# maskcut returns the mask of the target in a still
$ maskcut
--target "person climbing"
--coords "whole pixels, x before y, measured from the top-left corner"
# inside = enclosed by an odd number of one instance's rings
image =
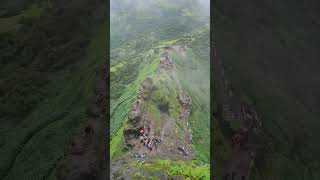
[[[156,141],[154,145],[155,146],[155,150],[157,150],[157,145],[158,145]]]
[[[149,142],[147,147],[148,147],[149,150],[152,150],[151,146],[151,142]]]
[[[157,149],[157,144],[158,146],[157,142],[157,138],[153,138],[152,140],[153,146],[155,146],[156,151]]]
[[[155,141],[158,146],[161,142],[161,140],[157,138],[156,137]]]
[[[154,144],[153,139],[151,139],[148,145],[149,150],[153,151],[152,150],[152,148]]]
[[[144,140],[144,146],[148,148],[149,140],[148,138]]]
[[[143,136],[144,132],[144,128],[141,128],[139,132],[139,135],[142,136]]]
[[[143,143],[144,141],[144,146],[147,147],[148,143],[148,139],[146,138],[145,137]]]

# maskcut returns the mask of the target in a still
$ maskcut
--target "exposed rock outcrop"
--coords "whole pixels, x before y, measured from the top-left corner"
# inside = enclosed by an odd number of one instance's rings
[[[152,79],[148,78],[142,83],[142,84],[139,90],[138,96],[137,99],[128,115],[128,128],[126,128],[123,132],[125,139],[125,144],[126,148],[132,148],[135,146],[135,142],[138,137],[139,131],[142,128],[146,128],[144,123],[145,121],[146,116],[143,116],[142,112],[143,106],[144,101],[146,97],[145,93],[151,90],[152,90],[153,86]]]

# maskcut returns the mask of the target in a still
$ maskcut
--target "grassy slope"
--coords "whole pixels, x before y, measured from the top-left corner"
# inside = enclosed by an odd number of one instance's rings
[[[24,18],[35,18],[39,17],[43,10],[38,4],[35,4],[33,5],[27,9],[23,10],[20,14],[14,16],[8,17],[0,17],[0,34],[3,33],[17,30],[22,25],[18,23]]]
[[[48,86],[50,90],[49,94],[32,112],[21,124],[14,129],[6,132],[1,132],[4,142],[0,150],[1,156],[1,166],[2,173],[8,175],[6,179],[41,179],[50,176],[54,177],[54,173],[50,174],[54,169],[56,161],[63,156],[64,149],[62,148],[72,131],[79,126],[85,117],[85,112],[87,105],[87,99],[92,93],[94,82],[97,76],[96,72],[101,71],[105,57],[105,51],[106,47],[104,38],[107,32],[106,27],[101,25],[97,29],[95,36],[91,41],[89,46],[86,51],[86,55],[81,61],[79,68],[76,72],[64,76],[51,82]]]
[[[209,36],[209,31],[204,31],[193,34],[194,41],[190,44],[190,48],[187,49],[186,54],[186,58],[181,57],[181,55],[174,55],[173,58],[177,66],[177,74],[183,88],[186,89],[192,98],[192,105],[191,112],[189,120],[190,126],[192,130],[193,140],[194,149],[199,159],[205,162],[209,162],[210,156],[210,114],[209,116],[210,108],[210,101],[208,97],[210,97],[210,78],[209,49],[209,41],[207,37]]]
[[[194,9],[194,2],[190,1],[183,1],[183,3],[176,1],[141,1],[130,4],[131,1],[124,0],[120,1],[113,1],[110,6],[121,12],[115,16],[111,16],[111,136],[112,136],[110,149],[111,153],[111,158],[116,159],[120,157],[123,152],[123,136],[122,132],[126,125],[128,111],[137,96],[138,89],[142,81],[154,74],[158,63],[160,50],[165,46],[182,45],[190,43],[199,36],[195,33],[189,33],[203,26],[203,22],[198,21],[198,15]],[[201,115],[199,112],[193,114],[194,121],[191,125],[195,125],[193,129],[196,135],[195,139],[200,139],[204,137],[205,141],[194,144],[198,151],[197,156],[203,161],[208,162],[209,154],[209,131],[201,131],[197,128],[202,128],[207,129],[209,126],[209,118],[204,120],[208,123],[196,123]],[[190,174],[197,175],[197,171],[190,170],[196,166],[183,165],[175,162],[169,162],[169,167],[163,167],[162,172],[179,172],[176,175]],[[161,88],[158,92],[159,97],[154,97],[154,99],[159,98],[173,104],[170,99],[163,97],[167,95],[166,88]],[[149,111],[154,111],[155,118],[159,113],[154,103],[150,101]],[[159,163],[155,162],[147,165],[147,169],[158,169]],[[206,94],[199,94],[195,87],[189,89],[195,90],[200,102],[205,98]],[[202,175],[208,176],[208,165],[204,165],[204,170]],[[203,67],[201,63],[195,62],[196,64],[200,64],[198,71],[194,71],[194,76],[201,71]],[[175,113],[175,106],[170,107],[172,113]],[[193,62],[198,60],[193,54],[192,56]],[[199,108],[201,103],[199,103],[192,108]],[[143,8],[146,6],[156,6],[153,8]],[[202,73],[195,78],[198,79],[204,74]],[[190,83],[188,78],[185,83]],[[202,165],[196,165],[201,169]],[[143,169],[146,167],[140,166],[138,167]],[[184,6],[182,11],[180,6]],[[139,174],[136,174],[139,180]],[[148,58],[148,51],[150,54]]]
[[[0,18],[0,26],[4,25],[7,29],[1,28],[0,36],[1,64],[1,77],[0,104],[1,108],[0,119],[1,126],[0,133],[0,179],[55,179],[55,164],[63,156],[64,146],[69,137],[86,117],[87,100],[92,93],[97,75],[101,72],[105,57],[106,44],[105,39],[107,30],[105,26],[96,23],[104,10],[100,8],[95,9],[95,19],[90,27],[85,26],[90,15],[80,9],[92,10],[97,1],[85,4],[85,1],[70,2],[54,1],[53,8],[45,9],[49,4],[45,2],[31,5],[35,1],[23,0],[10,0],[11,5],[16,3],[10,15]],[[60,10],[65,7],[63,13],[55,14],[55,10]],[[76,13],[76,17],[69,16]],[[64,19],[63,23],[59,18]],[[94,34],[90,33],[94,30]]]
[[[148,59],[150,64],[146,63],[146,64],[142,69],[139,74],[136,80],[130,85],[126,88],[125,93],[122,94],[120,98],[115,101],[111,103],[110,118],[110,126],[111,143],[110,150],[111,158],[113,158],[118,155],[122,152],[123,136],[122,132],[124,128],[127,119],[127,115],[132,105],[132,104],[136,98],[138,91],[143,80],[155,73],[159,60],[158,62],[159,56],[157,55],[151,55],[151,59]]]
[[[181,161],[175,162],[169,160],[165,160],[157,159],[150,163],[145,163],[135,162],[129,165],[131,167],[140,171],[136,171],[133,176],[133,179],[159,179],[159,175],[161,177],[171,178],[169,177],[176,178],[181,178],[190,180],[193,179],[199,179],[206,180],[210,179],[209,174],[210,174],[209,169],[209,165],[207,164],[199,164],[195,162],[185,162]]]
[[[197,94],[196,92],[190,94],[194,99],[194,103],[196,103],[193,107],[192,111],[193,111],[190,125],[192,128],[194,135],[194,148],[198,157],[200,164],[179,162],[174,162],[167,160],[160,160],[145,164],[134,163],[130,165],[138,170],[133,176],[134,179],[145,178],[145,174],[150,173],[149,179],[156,179],[158,173],[164,173],[168,177],[182,177],[188,179],[198,178],[209,179],[209,164],[202,164],[209,161],[209,145],[210,141],[209,136],[209,130],[205,131],[204,129],[209,129],[209,121],[208,102],[204,103],[202,97],[206,96],[202,94]],[[155,93],[155,95],[150,101],[146,102],[149,109],[155,117],[159,114],[157,104],[161,102],[168,102],[170,114],[173,114],[174,117],[179,118],[179,109],[173,106],[179,103],[173,101],[176,100],[175,93],[171,92],[176,88],[170,86],[174,84],[168,84],[164,88],[160,83],[166,81],[168,77],[167,78],[164,74],[153,80],[155,84],[160,87]],[[150,65],[147,64],[139,74],[137,80],[130,86],[128,88],[122,96],[134,95],[132,100],[134,100],[137,94],[138,89],[134,88],[136,83],[140,85],[143,80],[154,75],[156,71],[155,71],[159,61],[159,56],[157,56]],[[125,115],[122,122],[123,124],[113,137],[111,143],[110,152],[113,159],[121,156],[123,152],[123,136],[122,132],[126,125],[125,124],[127,120],[127,113],[123,113]],[[120,110],[127,110],[128,112],[132,102],[128,106],[120,104],[118,108],[123,108]],[[201,82],[208,94],[209,93],[208,84],[204,83],[209,76]],[[204,67],[200,67],[191,75],[197,75]],[[203,77],[201,72],[194,80],[199,80],[199,77]],[[198,86],[192,86],[193,90],[198,91]],[[191,79],[185,79],[184,83],[188,84]],[[204,121],[206,123],[196,123],[200,120]],[[194,56],[191,56],[192,60],[197,61]],[[197,102],[196,98],[202,99]],[[200,110],[203,106],[205,109]],[[121,113],[119,109],[117,113]],[[168,42],[163,43],[168,45]]]
[[[263,125],[263,131],[272,134],[269,141],[273,144],[267,146],[261,146],[265,152],[262,157],[258,157],[258,170],[255,176],[260,179],[318,179],[319,157],[318,129],[319,125],[318,119],[319,113],[318,107],[319,103],[319,79],[318,63],[319,52],[317,48],[319,44],[318,6],[316,1],[255,1],[248,0],[244,1],[233,1],[229,2],[217,1],[215,33],[218,56],[223,60],[227,75],[233,84],[236,93],[241,94],[248,101],[254,103],[262,117]]]
[[[177,64],[178,68],[178,77],[185,77],[180,79],[182,85],[190,92],[194,99],[193,113],[191,113],[191,117],[190,124],[194,133],[195,142],[199,142],[195,146],[195,150],[199,152],[198,154],[200,159],[206,162],[209,162],[209,146],[210,141],[209,134],[209,100],[205,97],[209,97],[209,62],[204,59],[196,59],[199,58],[204,58],[198,54],[196,55],[190,50],[188,55],[190,59],[183,64]],[[115,154],[121,152],[121,145],[123,141],[122,134],[123,127],[125,124],[129,110],[136,97],[141,82],[148,77],[155,73],[159,60],[159,55],[156,54],[152,55],[150,53],[150,58],[147,58],[143,61],[148,61],[152,60],[152,63],[141,63],[141,70],[136,80],[132,84],[128,85],[126,89],[119,99],[111,102],[111,135],[112,139],[111,144],[111,158],[115,157]],[[191,43],[191,41],[180,38],[173,40],[160,42],[156,47],[156,49],[160,49],[161,47],[168,46],[178,45],[182,43]],[[191,33],[191,36],[195,39],[199,38],[198,42],[204,40],[207,31],[201,33]],[[193,50],[198,53],[203,53],[208,57],[209,50],[207,51],[209,47],[204,44],[202,48]],[[205,123],[198,123],[199,119],[203,119]],[[153,51],[147,51],[155,53],[160,51]],[[174,58],[173,58],[176,63],[180,63]],[[193,84],[196,80],[199,84]],[[206,108],[200,111],[204,106]],[[203,131],[203,129],[207,129],[207,131]],[[186,73],[188,78],[185,78]],[[195,42],[193,42],[196,48]]]

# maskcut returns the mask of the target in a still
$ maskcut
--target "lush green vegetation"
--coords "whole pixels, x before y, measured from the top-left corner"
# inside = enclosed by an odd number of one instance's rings
[[[6,17],[0,17],[0,33],[3,33],[12,31],[16,31],[21,26],[23,22],[29,20],[27,19],[38,18],[41,14],[43,9],[40,5],[36,4],[34,4],[28,9],[24,10],[19,14],[14,16]]]
[[[218,56],[223,61],[227,76],[238,95],[255,106],[261,117],[263,127],[260,139],[258,141],[260,155],[257,159],[257,168],[254,176],[260,179],[319,179],[319,165],[320,158],[319,153],[320,147],[318,142],[319,130],[319,87],[319,77],[318,62],[320,36],[318,35],[319,27],[319,3],[315,1],[255,1],[249,0],[241,1],[216,1],[215,30],[215,36]]]
[[[178,67],[178,77],[180,81],[184,81],[182,85],[194,99],[190,121],[194,136],[194,149],[197,153],[197,157],[203,161],[208,162],[210,157],[209,145],[210,141],[209,134],[209,126],[210,122],[209,113],[209,64],[209,38],[208,24],[209,20],[208,11],[199,11],[200,6],[193,1],[144,1],[135,2],[124,0],[117,2],[111,1],[111,83],[111,114],[111,157],[116,157],[123,149],[121,145],[123,142],[122,131],[127,119],[128,112],[137,95],[141,82],[148,77],[152,77],[156,72],[161,48],[168,46],[181,45],[185,45],[190,46],[187,53],[188,59],[184,61],[173,58]],[[149,103],[148,107],[155,117],[160,114],[159,109],[168,110],[174,117],[179,118],[179,109],[178,104],[174,91],[176,87],[175,82],[167,81],[166,74],[161,74],[159,78],[153,79],[158,88],[151,99]],[[178,54],[177,59],[182,57]],[[202,121],[205,123],[198,123]]]
[[[134,2],[126,0],[119,1],[111,1],[111,93],[111,121],[110,119],[111,127],[111,158],[116,158],[120,157],[124,150],[122,144],[124,140],[122,132],[127,120],[127,116],[132,104],[137,96],[138,90],[143,80],[149,77],[152,78],[156,88],[146,106],[155,119],[160,119],[161,111],[169,114],[179,120],[179,108],[176,95],[177,84],[171,80],[165,73],[159,74],[155,77],[156,71],[159,61],[160,53],[162,48],[168,46],[172,47],[176,45],[183,46],[188,46],[185,61],[180,54],[174,54],[173,59],[177,67],[177,77],[183,87],[192,98],[193,102],[189,123],[191,127],[194,140],[193,146],[198,160],[204,162],[208,163],[210,156],[210,141],[209,134],[210,120],[209,116],[210,106],[209,95],[209,81],[210,77],[209,64],[209,11],[198,11],[202,7],[194,1],[182,1],[178,0],[172,1],[139,1]],[[177,127],[182,125],[177,120]]]
[[[159,159],[147,163],[135,162],[129,165],[129,166],[140,170],[141,171],[136,171],[133,175],[133,179],[142,179],[140,178],[149,179],[160,179],[159,176],[164,175],[164,177],[169,178],[174,178],[193,179],[206,180],[210,179],[210,167],[206,164],[200,164],[196,162],[185,162],[181,161],[175,162],[168,160],[163,160]],[[149,175],[147,176],[145,175],[140,172],[146,173]]]
[[[205,162],[209,163],[210,159],[210,113],[210,99],[207,97],[210,97],[210,66],[209,55],[210,51],[209,40],[208,38],[210,30],[206,29],[201,31],[197,31],[188,35],[193,40],[185,44],[189,47],[186,50],[185,55],[178,53],[173,54],[173,60],[177,66],[177,74],[183,88],[187,90],[192,99],[192,103],[191,112],[189,120],[190,126],[192,130],[194,149],[199,159]]]
[[[102,24],[104,17],[105,7],[101,7],[102,2],[98,1],[87,2],[83,1],[71,2],[54,1],[50,4],[35,4],[30,2],[25,8],[11,16],[0,18],[1,25],[10,19],[11,23],[19,23],[16,29],[0,33],[0,56],[1,62],[0,75],[0,106],[1,110],[0,117],[1,123],[0,136],[0,179],[56,179],[55,170],[58,160],[63,157],[64,147],[69,137],[81,124],[85,119],[89,96],[93,94],[94,84],[102,69],[105,58],[106,43],[104,39],[107,31],[106,27]],[[83,13],[83,9],[87,9],[89,13]],[[95,10],[95,15],[91,14]]]
[[[141,71],[139,75],[135,81],[125,89],[125,92],[119,99],[115,100],[111,99],[110,116],[111,117],[110,122],[110,133],[111,137],[110,154],[111,152],[110,157],[113,158],[117,155],[123,151],[123,136],[122,132],[125,125],[127,119],[127,115],[130,109],[133,102],[136,98],[138,91],[143,80],[154,73],[158,64],[158,55],[157,58],[153,59],[151,64],[147,64]],[[112,89],[110,89],[112,95],[113,92]],[[110,82],[113,83],[113,81]]]

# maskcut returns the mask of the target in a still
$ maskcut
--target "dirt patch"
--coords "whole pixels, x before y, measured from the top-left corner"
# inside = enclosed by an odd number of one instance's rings
[[[128,128],[127,128],[123,131],[125,139],[126,144],[125,145],[127,149],[130,149],[136,146],[138,137],[139,137],[139,131],[142,129],[150,129],[145,122],[148,120],[147,116],[141,111],[143,111],[143,107],[146,96],[145,93],[153,89],[152,88],[153,86],[152,79],[146,79],[142,84],[139,90],[139,93],[137,99],[128,115]]]
[[[125,140],[125,146],[128,151],[119,159],[112,162],[112,167],[115,166],[112,170],[112,176],[118,178],[123,177],[123,173],[130,173],[130,169],[120,169],[120,165],[125,166],[128,162],[137,161],[147,161],[154,158],[166,159],[185,161],[191,161],[194,157],[191,144],[192,136],[188,126],[188,118],[190,111],[192,101],[190,96],[188,96],[186,92],[182,90],[179,82],[175,74],[176,68],[171,58],[171,54],[174,49],[170,47],[165,47],[162,52],[158,69],[157,77],[163,73],[168,74],[172,81],[173,82],[177,82],[177,99],[180,106],[180,118],[176,119],[171,116],[168,109],[165,105],[153,104],[158,114],[156,114],[148,108],[149,103],[155,103],[150,99],[154,96],[153,92],[159,88],[153,84],[152,79],[146,79],[141,85],[137,99],[133,105],[128,115],[128,127],[123,132]],[[182,125],[182,130],[178,131],[177,122]]]

